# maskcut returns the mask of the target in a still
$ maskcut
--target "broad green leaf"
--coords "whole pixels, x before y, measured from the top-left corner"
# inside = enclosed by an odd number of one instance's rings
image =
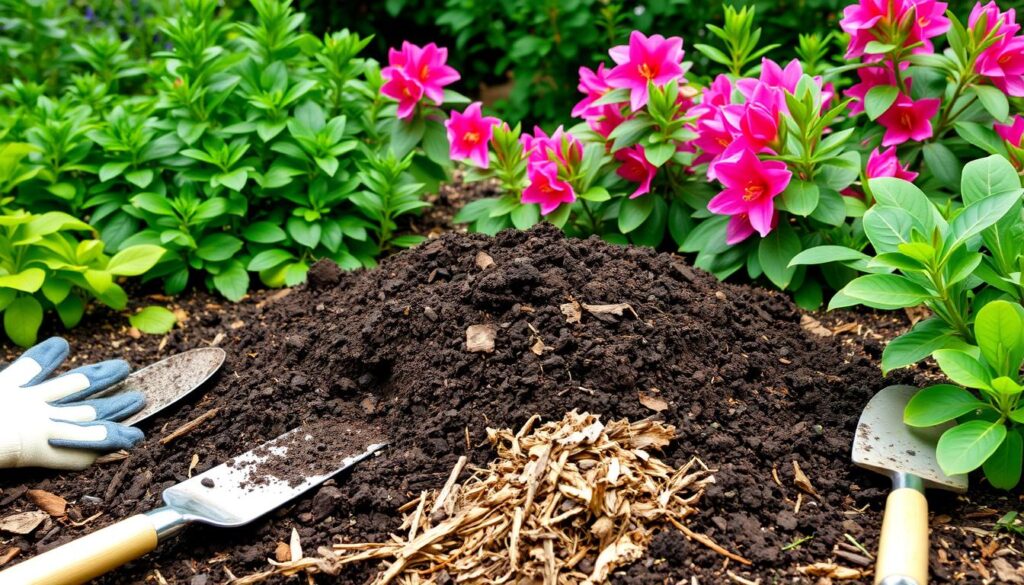
[[[130,163],[126,162],[111,161],[106,163],[100,167],[98,175],[101,182],[106,182],[120,175],[123,171],[129,167]]]
[[[926,143],[922,149],[926,166],[933,176],[945,186],[955,190],[961,182],[961,164],[959,158],[942,143],[938,142]]]
[[[32,296],[19,296],[4,310],[4,329],[11,341],[23,347],[28,347],[36,343],[38,331],[42,323],[43,311],[41,304]]]
[[[970,88],[977,97],[979,101],[988,113],[998,122],[1005,122],[1009,115],[1009,105],[1006,94],[1000,89],[994,86],[986,85],[975,85]]]
[[[983,464],[984,473],[990,484],[998,489],[1009,490],[1017,486],[1021,479],[1022,465],[1022,458],[1024,458],[1024,441],[1018,429],[1013,428],[1008,430],[1005,438],[998,448]]]
[[[213,277],[214,288],[230,301],[239,302],[248,290],[250,282],[249,274],[239,262],[234,262],[228,267],[224,269]]]
[[[789,266],[806,265],[814,265],[832,262],[843,262],[859,260],[867,261],[871,258],[860,251],[842,246],[830,245],[823,245],[810,248],[802,251],[791,260]]]
[[[640,226],[648,217],[654,209],[654,196],[647,196],[634,199],[628,199],[624,200],[620,208],[618,219],[618,225],[619,229],[622,233],[627,234]]]
[[[289,252],[277,249],[266,250],[255,255],[250,261],[246,270],[258,272],[269,269],[280,265],[289,261],[294,260],[294,256]]]
[[[133,327],[144,333],[153,334],[161,334],[166,333],[172,329],[176,322],[176,318],[173,312],[163,307],[155,306],[149,306],[130,316],[129,321]]]
[[[539,207],[536,205],[521,205],[508,215],[516,229],[523,230],[528,229],[540,221]]]
[[[965,389],[956,386],[945,384],[939,384],[924,389],[916,393],[908,403],[904,412],[904,421],[907,425],[915,427],[929,427],[941,424],[977,410],[985,408],[992,408],[987,403],[979,399]]]
[[[397,158],[403,158],[419,144],[426,130],[426,125],[424,120],[421,116],[417,116],[410,121],[405,121],[397,118],[392,122],[391,143],[391,149]]]
[[[803,217],[807,217],[817,208],[819,200],[819,189],[818,185],[812,182],[793,179],[781,195],[782,201],[786,210],[792,213]]]
[[[864,214],[863,221],[863,230],[877,253],[897,251],[900,244],[909,242],[911,231],[915,224],[914,219],[906,210],[896,207],[875,205]]]
[[[992,155],[985,158],[967,163],[963,169],[961,187],[964,204],[969,206],[991,196],[1007,193],[1021,193],[1021,180],[1013,166],[1005,157],[998,155]]]
[[[847,198],[843,196],[837,191],[828,187],[821,187],[819,190],[819,199],[818,204],[809,217],[830,226],[838,226],[843,224],[846,219],[846,206],[844,200]]]
[[[108,263],[105,270],[112,274],[122,276],[137,276],[143,274],[149,270],[158,262],[165,252],[163,247],[152,245],[135,245],[127,248],[114,255]]]
[[[947,244],[947,250],[955,249],[959,245],[994,224],[1007,214],[1020,199],[1020,193],[1004,193],[987,197],[963,208],[950,224],[950,230],[952,243]]]
[[[204,260],[216,262],[227,260],[233,257],[243,247],[243,242],[238,238],[226,233],[214,233],[203,238],[200,242],[195,254]]]
[[[940,438],[937,445],[937,460],[943,471],[948,475],[968,473],[980,467],[990,457],[994,454],[1006,437],[1007,432],[1006,427],[1002,422],[991,422],[980,420],[974,420],[959,425],[946,431]]]
[[[864,109],[870,120],[875,120],[883,114],[890,108],[897,98],[899,94],[899,90],[896,86],[884,85],[876,85],[867,92],[864,98]]]
[[[129,182],[141,189],[145,189],[152,183],[154,176],[154,171],[151,169],[136,169],[125,174],[125,179]]]
[[[758,248],[758,260],[766,277],[774,284],[784,291],[789,285],[797,269],[789,264],[801,251],[802,247],[799,236],[785,223],[781,222],[777,227],[760,241]]]
[[[165,196],[154,193],[142,193],[133,197],[131,201],[134,206],[154,214],[166,216],[174,216],[175,212],[169,201]]]
[[[71,294],[64,298],[65,299],[55,305],[55,309],[64,327],[70,329],[78,325],[84,315],[85,307],[85,303],[79,295],[75,294]]]
[[[900,179],[889,177],[880,177],[869,180],[872,195],[880,206],[899,208],[904,211],[922,228],[925,233],[930,233],[935,226],[938,213],[934,205],[920,189],[910,182]]]
[[[28,293],[33,293],[39,290],[43,285],[46,277],[46,273],[43,269],[34,267],[27,268],[16,274],[0,276],[0,288],[8,288]]]
[[[926,358],[939,349],[955,348],[967,342],[960,339],[952,328],[942,320],[938,318],[930,318],[919,322],[908,332],[894,339],[886,345],[882,353],[881,366],[884,374],[896,369],[912,365]]]
[[[990,389],[991,376],[987,368],[972,356],[964,351],[955,349],[941,349],[934,352],[933,356],[945,375],[952,381],[965,387],[977,389]]]
[[[997,300],[987,304],[977,313],[974,326],[975,336],[982,355],[987,363],[1000,375],[1017,375],[1024,355],[1024,307],[1017,303],[1011,303],[1004,300]]]
[[[251,224],[244,229],[242,234],[248,241],[267,244],[279,242],[285,240],[287,236],[284,230],[274,223],[267,221],[259,221]]]
[[[313,249],[319,244],[320,237],[322,233],[322,229],[319,223],[308,222],[300,218],[292,217],[286,222],[286,229],[289,235],[297,242],[305,247]]]
[[[869,274],[858,277],[846,285],[840,292],[847,297],[853,299],[866,306],[879,309],[891,310],[915,306],[921,304],[932,297],[931,293],[919,285],[903,276],[891,274]]]

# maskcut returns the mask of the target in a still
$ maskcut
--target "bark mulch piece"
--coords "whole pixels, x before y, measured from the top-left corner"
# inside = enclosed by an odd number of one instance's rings
[[[24,492],[41,489],[68,501],[66,519],[47,519],[27,535],[0,534],[0,560],[17,549],[12,563],[118,519],[156,507],[162,489],[254,447],[306,421],[327,418],[360,421],[387,434],[391,446],[303,498],[244,529],[225,530],[195,526],[142,559],[97,581],[108,584],[156,582],[210,584],[270,570],[269,557],[284,561],[299,547],[308,555],[337,543],[385,542],[403,533],[404,504],[445,486],[462,457],[466,463],[456,479],[461,485],[495,458],[486,429],[519,428],[536,415],[544,422],[559,421],[571,410],[599,415],[602,421],[655,419],[676,427],[676,437],[657,457],[675,470],[697,457],[715,472],[686,526],[753,564],[744,566],[675,529],[654,533],[643,557],[608,576],[612,583],[700,582],[823,583],[869,570],[874,549],[888,481],[849,464],[850,446],[858,415],[872,394],[889,383],[914,383],[914,374],[904,371],[881,378],[872,350],[817,333],[782,293],[720,283],[672,255],[564,238],[558,230],[543,225],[527,232],[504,232],[495,238],[451,233],[383,261],[377,270],[345,274],[329,263],[317,264],[304,288],[260,294],[242,304],[208,312],[201,301],[182,301],[186,327],[165,338],[128,339],[121,330],[100,328],[84,352],[91,359],[122,355],[139,365],[173,351],[216,341],[230,353],[223,373],[202,395],[146,425],[147,440],[129,454],[73,475],[27,470],[5,472],[0,480],[0,518],[37,509]],[[976,481],[969,499],[932,491],[933,571],[935,583],[1008,579],[1021,563],[1015,535],[992,531],[997,519],[1020,503]],[[387,566],[368,560],[315,580],[326,583],[365,583]],[[487,326],[486,345],[491,351],[468,351],[467,330],[472,326]],[[166,445],[160,439],[214,409],[217,413]],[[71,340],[80,350],[88,335]],[[865,576],[842,582],[868,583]]]

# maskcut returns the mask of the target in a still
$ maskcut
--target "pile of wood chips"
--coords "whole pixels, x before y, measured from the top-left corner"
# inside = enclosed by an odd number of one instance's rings
[[[302,558],[283,563],[271,561],[275,569],[235,581],[240,584],[253,583],[275,574],[322,573],[337,575],[349,564],[371,560],[385,561],[375,583],[497,583],[592,584],[605,582],[612,570],[641,558],[656,530],[676,528],[695,540],[739,562],[746,562],[685,525],[708,484],[715,482],[711,471],[696,457],[677,470],[651,455],[651,450],[663,448],[673,439],[675,428],[653,420],[601,422],[598,416],[572,411],[561,420],[533,428],[540,417],[533,417],[518,431],[488,429],[488,437],[499,457],[460,484],[456,484],[464,459],[456,467],[444,489],[422,495],[403,506],[405,534],[384,543],[337,544],[320,550],[319,558]]]

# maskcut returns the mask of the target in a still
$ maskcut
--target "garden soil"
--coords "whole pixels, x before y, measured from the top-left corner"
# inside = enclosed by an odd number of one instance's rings
[[[869,563],[854,543],[874,551],[888,481],[849,464],[850,446],[858,415],[872,394],[889,383],[914,383],[908,371],[882,378],[876,362],[882,343],[842,343],[801,328],[801,314],[782,293],[720,283],[672,255],[564,238],[557,229],[542,226],[526,232],[504,232],[493,238],[451,233],[387,259],[373,271],[343,273],[328,262],[313,267],[307,285],[291,291],[269,291],[233,307],[199,294],[175,306],[184,325],[164,338],[131,335],[106,313],[93,314],[71,337],[77,362],[123,356],[137,366],[191,347],[218,343],[230,356],[220,375],[191,401],[146,423],[147,440],[123,459],[104,462],[79,473],[4,471],[0,483],[0,517],[37,509],[28,490],[44,490],[68,500],[68,517],[49,520],[27,535],[0,534],[0,561],[19,549],[10,564],[128,516],[159,506],[161,490],[306,422],[334,419],[356,421],[387,435],[390,446],[302,498],[245,528],[222,530],[196,525],[149,555],[97,581],[104,584],[155,583],[210,585],[263,570],[295,528],[307,555],[333,542],[384,541],[401,526],[399,507],[426,490],[441,488],[460,455],[471,460],[463,476],[495,457],[486,441],[486,427],[518,428],[534,413],[555,421],[572,409],[633,420],[654,416],[678,427],[678,438],[661,456],[676,467],[696,456],[718,472],[689,526],[754,564],[745,567],[670,529],[656,536],[645,558],[613,574],[612,583],[729,583],[734,575],[756,582],[828,583],[798,569],[821,561],[864,570]],[[971,499],[932,492],[934,582],[1013,582],[1020,559],[1015,536],[992,530],[998,517],[1020,504],[974,479]],[[380,567],[368,562],[317,582],[366,583]],[[467,328],[493,332],[493,349],[486,334],[467,348]],[[591,305],[627,304],[619,316]],[[171,441],[165,440],[195,418],[201,423]]]

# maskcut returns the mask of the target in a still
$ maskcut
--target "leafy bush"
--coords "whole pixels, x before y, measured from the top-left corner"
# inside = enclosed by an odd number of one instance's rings
[[[371,39],[343,31],[316,38],[300,31],[304,17],[291,9],[287,0],[253,0],[254,22],[233,22],[219,12],[217,0],[183,0],[158,23],[159,44],[140,56],[129,41],[113,43],[105,30],[93,33],[70,45],[15,43],[27,55],[67,55],[88,72],[39,81],[39,71],[19,66],[8,73],[16,77],[0,88],[9,111],[9,139],[33,145],[25,160],[30,176],[0,191],[14,195],[15,204],[34,212],[57,210],[86,219],[98,230],[109,254],[141,245],[162,247],[168,251],[143,279],[161,279],[166,293],[177,294],[196,279],[234,301],[248,291],[252,271],[269,287],[301,283],[312,261],[327,256],[347,268],[375,265],[375,257],[386,250],[414,245],[421,238],[396,235],[397,219],[422,207],[421,194],[446,176],[447,157],[433,163],[418,146],[428,125],[422,117],[420,134],[395,127],[396,106],[380,94],[385,81],[377,62],[359,56]],[[48,22],[45,12],[64,14],[56,3],[43,3],[41,8],[24,8],[19,27]],[[466,101],[460,95],[447,91],[443,101]]]

